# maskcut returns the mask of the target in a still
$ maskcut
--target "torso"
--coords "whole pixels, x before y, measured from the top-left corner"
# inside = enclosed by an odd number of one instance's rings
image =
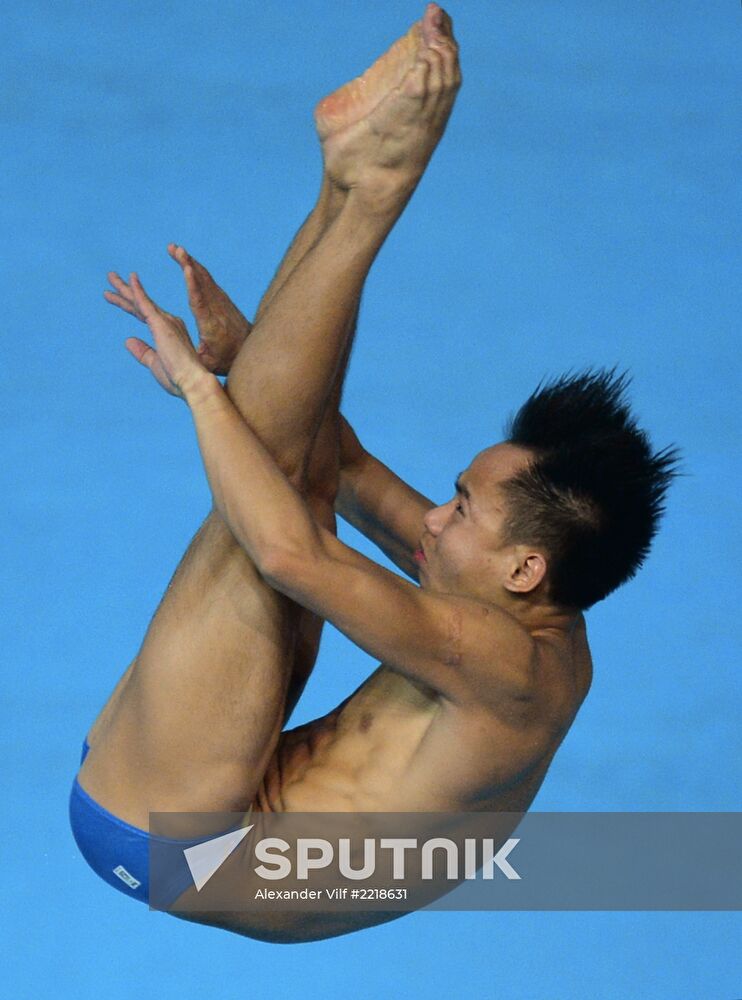
[[[281,734],[252,806],[258,812],[382,812],[496,812],[521,813],[529,808],[555,754],[590,686],[591,662],[582,618],[571,631],[548,629],[532,634],[539,653],[535,687],[527,700],[505,699],[485,707],[475,702],[456,704],[383,664],[350,698],[324,717]],[[277,942],[295,942],[325,939],[400,917],[405,911],[297,911],[245,909],[227,913],[200,910],[195,888],[183,896],[193,911],[182,916],[256,939]],[[492,664],[495,672],[504,665]]]
[[[524,812],[530,806],[557,750],[590,686],[592,667],[582,618],[570,633],[551,631],[534,637],[539,645],[540,669],[536,693],[527,704],[506,703],[489,709],[453,705],[384,664],[347,700],[324,717],[282,733],[252,807],[256,812]],[[285,943],[318,940],[365,928],[403,916],[405,911],[319,911],[310,913],[278,910],[246,911],[225,915],[201,913],[195,919],[259,940]]]
[[[521,811],[527,809],[540,786],[553,757],[589,688],[592,667],[582,618],[571,634],[555,633],[534,637],[541,646],[537,695],[526,704],[512,703],[486,708],[455,705],[384,664],[346,701],[326,716],[283,733],[256,797],[255,808],[262,811],[300,812]]]

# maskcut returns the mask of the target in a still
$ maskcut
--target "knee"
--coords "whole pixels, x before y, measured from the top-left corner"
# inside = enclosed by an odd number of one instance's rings
[[[306,468],[289,473],[285,471],[286,477],[314,510],[315,505],[322,507],[327,507],[333,510],[339,487],[338,475],[331,469],[322,469],[311,463]]]
[[[286,454],[278,456],[274,454],[273,458],[285,477],[302,497],[309,501],[315,500],[322,504],[327,504],[333,508],[339,487],[339,461],[325,455],[320,461],[315,455],[294,455]]]
[[[334,503],[325,498],[315,495],[309,495],[306,500],[307,505],[313,516],[316,522],[328,531],[335,535],[337,534],[337,524],[334,509]]]

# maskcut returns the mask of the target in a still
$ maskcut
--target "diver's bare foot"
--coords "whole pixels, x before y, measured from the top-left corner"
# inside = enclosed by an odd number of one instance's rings
[[[189,305],[196,321],[199,337],[197,352],[202,363],[210,371],[218,375],[227,375],[233,361],[252,328],[250,323],[222,289],[218,286],[206,268],[187,253],[183,247],[175,244],[168,244],[168,253],[182,268],[189,299]]]
[[[391,191],[395,184],[411,191],[419,179],[445,128],[461,80],[451,20],[441,8],[431,2],[420,20],[360,77],[345,85],[321,101],[314,112],[317,128],[322,143],[326,174],[340,189],[381,186]]]

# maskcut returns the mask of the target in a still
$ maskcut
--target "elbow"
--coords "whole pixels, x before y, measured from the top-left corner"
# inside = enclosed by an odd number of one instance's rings
[[[286,545],[282,544],[277,545],[273,544],[263,548],[256,560],[256,566],[263,580],[275,589],[284,592],[284,587],[295,575],[295,569],[298,558],[296,552]]]
[[[288,542],[266,547],[256,565],[263,580],[275,590],[301,603],[311,590],[312,574],[319,563],[320,553],[311,548],[294,545]]]

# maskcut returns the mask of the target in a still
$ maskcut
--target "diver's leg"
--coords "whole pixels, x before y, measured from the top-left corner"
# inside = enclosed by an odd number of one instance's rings
[[[167,249],[183,269],[191,310],[197,323],[200,339],[199,350],[203,361],[220,374],[227,374],[235,357],[253,327],[204,266],[189,254],[184,247],[173,244]],[[339,478],[339,404],[357,317],[358,305],[347,335],[348,347],[339,367],[339,372],[320,428],[313,444],[307,470],[307,492],[314,500],[315,513],[328,530],[335,531],[334,505]],[[326,231],[344,204],[347,193],[331,184],[325,175],[317,205],[293,241],[256,313],[257,321],[295,268]],[[286,704],[286,719],[291,714],[305,685],[316,658],[322,623],[316,616],[304,610],[300,616],[292,677]],[[117,293],[107,293],[108,300],[130,311],[134,310],[133,296],[128,286],[118,275],[112,274],[111,279]],[[115,695],[109,701],[106,711],[112,711]]]
[[[127,681],[119,690],[113,710],[91,734],[92,749],[80,773],[80,784],[105,808],[138,827],[146,825],[148,811],[216,811],[245,809],[253,797],[284,721],[285,702],[298,636],[298,609],[264,584],[217,514],[212,514],[199,532],[178,569],[151,624]],[[230,392],[238,407],[294,482],[305,488],[309,455],[346,348],[347,337],[365,276],[393,220],[389,217],[362,234],[354,219],[345,222],[342,213],[285,283],[244,344],[231,371]],[[307,659],[307,628],[301,630],[302,655]]]
[[[104,806],[135,825],[146,825],[148,810],[242,810],[250,803],[280,730],[297,636],[296,609],[264,585],[219,518],[211,515],[198,534],[177,571],[149,629],[140,652],[111,713],[94,729],[92,749],[79,777],[83,787]],[[426,97],[421,88],[428,71],[417,69],[412,88],[394,97],[408,118],[400,124],[397,105],[384,100],[373,113],[384,128],[392,115],[401,128],[382,146],[396,157],[405,140],[411,148],[397,171],[371,164],[386,177],[378,211],[362,217],[345,207],[276,293],[236,359],[229,383],[234,402],[294,482],[304,487],[311,451],[347,351],[347,338],[365,276],[383,239],[405,204],[445,124],[447,113],[435,104],[433,122],[409,129],[409,117]],[[379,132],[362,121],[349,125],[350,135],[332,136],[335,175],[355,168],[365,141]]]

